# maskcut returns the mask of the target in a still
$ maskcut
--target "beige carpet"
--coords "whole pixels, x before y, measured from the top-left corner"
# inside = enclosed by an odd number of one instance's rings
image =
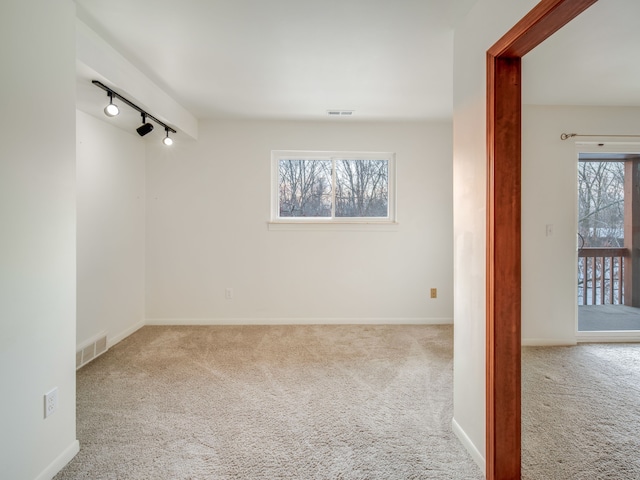
[[[524,348],[522,360],[523,384],[522,432],[523,450],[523,480],[596,480],[605,479],[640,480],[640,344],[590,344],[574,347]]]
[[[484,476],[451,432],[452,406],[452,326],[325,326],[145,327],[78,372],[77,381],[77,426],[81,452],[55,479],[456,479],[475,480]]]

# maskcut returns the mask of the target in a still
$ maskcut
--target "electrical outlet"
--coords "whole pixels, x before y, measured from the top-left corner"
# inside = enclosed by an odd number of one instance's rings
[[[437,288],[431,288],[430,291],[430,298],[437,298]]]
[[[226,288],[225,291],[225,299],[229,300],[233,299],[233,289],[231,288]]]
[[[52,414],[57,410],[58,404],[58,388],[56,387],[44,395],[44,417],[46,418]]]

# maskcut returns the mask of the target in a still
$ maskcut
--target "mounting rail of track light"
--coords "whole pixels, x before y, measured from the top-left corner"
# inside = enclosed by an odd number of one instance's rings
[[[112,117],[118,115],[119,111],[117,105],[113,104],[113,99],[114,97],[120,100],[139,112],[142,117],[142,125],[136,129],[139,135],[143,136],[149,133],[153,130],[153,124],[145,122],[147,118],[153,121],[164,128],[166,135],[162,140],[163,144],[169,146],[173,144],[173,140],[169,136],[169,132],[177,133],[177,131],[163,122],[159,120],[107,86],[96,80],[92,80],[92,83],[98,87],[106,91],[109,98],[109,104],[105,107],[104,111],[107,116]]]

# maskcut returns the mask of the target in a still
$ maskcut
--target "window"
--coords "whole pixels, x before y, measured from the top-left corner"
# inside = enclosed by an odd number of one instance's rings
[[[272,151],[272,222],[298,222],[389,223],[395,221],[394,162],[394,153]]]

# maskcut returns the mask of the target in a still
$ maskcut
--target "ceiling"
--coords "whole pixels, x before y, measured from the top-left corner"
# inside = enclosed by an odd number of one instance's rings
[[[637,24],[640,17],[640,0],[600,0],[571,22],[523,58],[523,103],[561,105],[640,106],[640,29]]]
[[[308,119],[327,118],[327,110],[355,110],[354,118],[381,120],[450,118],[452,113],[453,25],[477,0],[179,0],[77,0],[77,16],[197,118],[275,118]]]
[[[452,117],[453,79],[453,28],[478,0],[184,0],[179,2],[166,0],[76,0],[78,17],[197,118],[328,119],[327,110],[355,110],[354,120],[402,120],[447,119]],[[619,105],[640,106],[640,31],[635,24],[640,16],[640,0],[600,1],[524,58],[523,103],[542,104]],[[100,112],[105,98],[95,95]]]

